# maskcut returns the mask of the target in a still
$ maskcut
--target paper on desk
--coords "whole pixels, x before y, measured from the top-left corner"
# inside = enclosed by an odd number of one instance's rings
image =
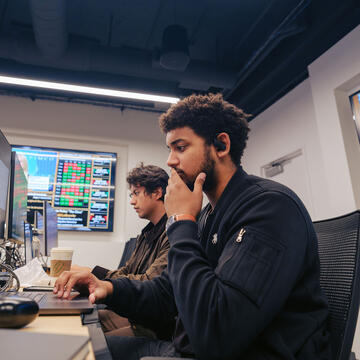
[[[35,285],[48,285],[50,282],[50,278],[43,269],[41,264],[38,258],[34,258],[26,265],[19,268],[14,271],[18,277],[20,282],[20,286],[23,287]]]

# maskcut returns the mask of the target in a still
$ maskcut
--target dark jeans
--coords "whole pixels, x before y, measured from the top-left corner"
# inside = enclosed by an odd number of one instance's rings
[[[114,360],[120,359],[133,360],[138,360],[142,357],[149,356],[180,357],[182,355],[178,353],[171,342],[151,339],[143,337],[131,337],[108,335],[105,332],[105,336],[111,353]]]

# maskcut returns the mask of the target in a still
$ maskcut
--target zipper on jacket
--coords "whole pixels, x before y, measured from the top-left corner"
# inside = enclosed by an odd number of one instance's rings
[[[243,236],[246,232],[247,231],[243,228],[242,227],[239,233],[237,239],[236,237],[236,242],[239,243],[242,241],[243,237]]]

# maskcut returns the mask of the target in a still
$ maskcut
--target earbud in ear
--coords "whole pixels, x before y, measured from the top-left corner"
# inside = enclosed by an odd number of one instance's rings
[[[226,150],[226,146],[225,143],[224,143],[216,138],[215,138],[213,142],[213,144],[218,151],[222,151]]]

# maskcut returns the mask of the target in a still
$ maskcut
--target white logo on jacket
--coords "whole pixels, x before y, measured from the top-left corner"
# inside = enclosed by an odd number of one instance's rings
[[[217,238],[217,234],[216,232],[213,236],[212,240],[212,244],[216,245],[214,244],[216,244],[218,239]]]

